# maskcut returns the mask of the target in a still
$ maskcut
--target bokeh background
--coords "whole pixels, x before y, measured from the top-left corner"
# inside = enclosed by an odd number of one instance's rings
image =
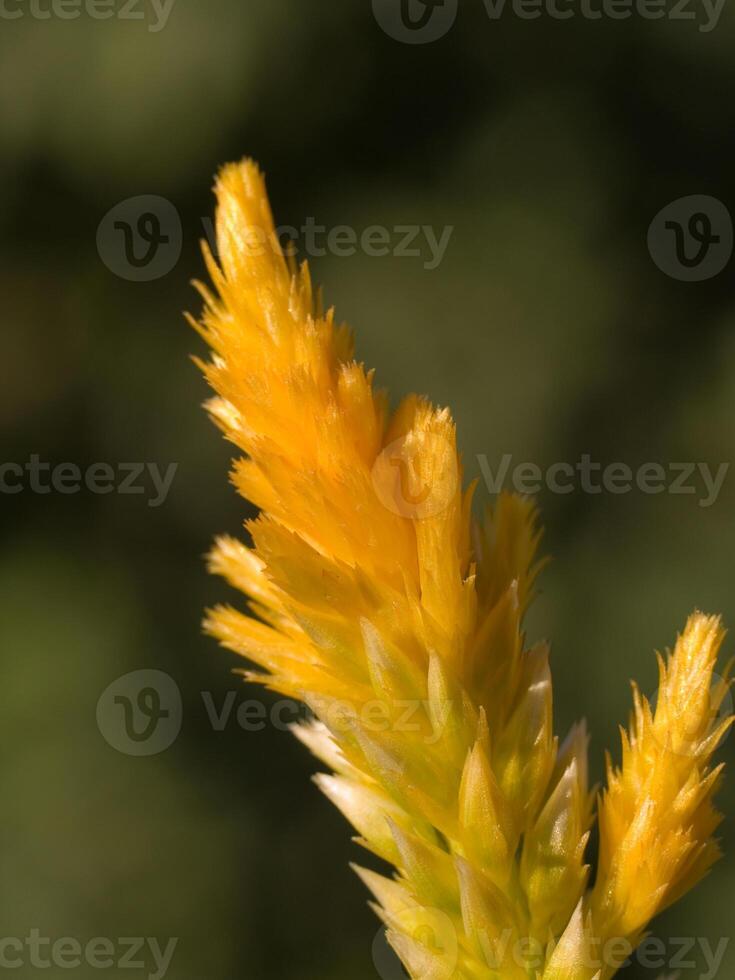
[[[728,0],[716,29],[704,34],[694,21],[489,19],[480,0],[466,0],[450,33],[432,44],[401,44],[378,27],[368,0],[176,0],[164,29],[151,32],[148,21],[4,18],[0,35],[2,291],[3,305],[2,461],[137,462],[179,467],[165,504],[149,508],[147,495],[3,493],[0,586],[2,835],[0,907],[3,936],[24,936],[34,927],[49,937],[180,937],[169,975],[173,980],[367,980],[379,976],[371,950],[378,927],[347,861],[361,858],[342,819],[308,781],[316,766],[290,736],[273,728],[247,733],[232,716],[222,732],[209,723],[202,691],[219,707],[231,691],[239,704],[252,696],[231,673],[236,659],[199,634],[202,608],[232,595],[205,572],[202,556],[215,532],[236,532],[249,512],[227,483],[230,450],[199,408],[207,392],[188,356],[203,350],[180,314],[200,307],[188,280],[203,273],[198,243],[211,212],[211,183],[218,164],[249,153],[266,169],[277,221],[298,226],[310,216],[327,227],[416,224],[455,227],[445,258],[431,271],[419,257],[326,256],[313,259],[314,276],[358,334],[358,352],[395,396],[418,389],[455,411],[468,475],[478,475],[477,453],[495,467],[505,452],[543,467],[588,453],[599,462],[732,462],[735,408],[735,300],[732,265],[705,282],[681,283],[656,267],[646,247],[647,226],[662,207],[685,194],[708,194],[735,208],[735,6]],[[700,507],[698,495],[539,494],[552,559],[528,628],[552,639],[558,731],[582,715],[591,723],[593,774],[601,778],[605,746],[618,747],[617,725],[628,717],[630,676],[655,690],[654,649],[668,645],[694,605],[734,620],[735,474],[729,474],[714,506]],[[166,671],[181,689],[182,734],[166,752],[146,759],[124,755],[103,740],[96,723],[97,698],[116,677],[142,668]],[[181,217],[182,253],[170,273],[149,282],[127,281],[105,265],[97,249],[97,227],[111,207],[149,193],[168,198]],[[731,937],[735,880],[735,774],[722,793],[726,857],[707,882],[656,923],[657,936]],[[735,945],[725,956],[718,977],[734,975]],[[401,975],[378,956],[387,980]],[[62,975],[96,976],[90,967]],[[634,966],[626,977],[653,976]],[[731,739],[723,756],[735,764]]]

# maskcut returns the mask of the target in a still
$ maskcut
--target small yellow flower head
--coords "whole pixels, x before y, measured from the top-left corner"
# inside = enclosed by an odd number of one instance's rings
[[[712,835],[722,819],[711,803],[723,766],[711,768],[712,755],[733,721],[732,716],[720,713],[730,687],[725,677],[713,683],[713,673],[724,634],[718,618],[694,614],[666,664],[660,657],[660,681],[655,711],[634,685],[634,711],[629,734],[623,733],[623,765],[619,771],[608,764],[608,786],[600,807],[600,864],[592,904],[596,919],[621,935],[638,938],[651,918],[698,882],[720,855]]]
[[[197,327],[213,352],[203,371],[217,395],[207,404],[212,417],[242,454],[231,472],[236,489],[262,511],[247,527],[253,546],[222,537],[213,548],[209,565],[248,598],[249,614],[226,606],[209,612],[206,629],[257,667],[245,676],[308,704],[315,721],[295,727],[295,734],[329,769],[316,783],[356,829],[360,845],[395,867],[394,879],[360,869],[392,944],[412,977],[433,980],[537,977],[546,980],[603,980],[615,973],[615,963],[595,962],[594,951],[608,938],[638,943],[651,917],[694,885],[717,857],[713,796],[721,772],[710,761],[729,724],[726,677],[712,685],[713,673],[723,634],[718,620],[694,614],[662,671],[655,708],[634,690],[634,714],[619,770],[609,765],[608,787],[600,803],[600,862],[595,885],[589,892],[585,853],[593,819],[594,795],[588,784],[586,729],[579,723],[560,745],[553,732],[551,673],[546,645],[526,646],[522,625],[540,566],[535,509],[527,500],[503,493],[479,526],[471,518],[471,488],[465,492],[450,412],[411,394],[392,412],[363,366],[354,361],[351,335],[314,294],[306,265],[297,270],[280,254],[262,175],[251,161],[225,167],[216,185],[218,263],[204,247],[216,295],[200,285],[206,308]]]

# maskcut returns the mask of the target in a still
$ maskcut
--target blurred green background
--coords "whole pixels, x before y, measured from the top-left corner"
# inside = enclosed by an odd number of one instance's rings
[[[417,257],[326,256],[313,259],[314,276],[358,334],[358,352],[395,396],[417,389],[454,409],[468,474],[478,475],[477,453],[495,467],[505,452],[543,467],[588,453],[599,462],[731,462],[735,411],[735,301],[731,267],[704,283],[677,282],[655,266],[645,244],[649,222],[670,200],[705,193],[735,207],[735,7],[728,3],[715,30],[703,34],[694,21],[489,19],[480,0],[466,0],[450,33],[434,43],[407,46],[380,30],[368,1],[176,0],[163,30],[138,20],[3,18],[0,40],[1,200],[4,366],[1,389],[3,461],[91,464],[137,461],[179,466],[164,505],[149,508],[147,495],[24,492],[0,497],[4,535],[0,569],[2,821],[0,922],[3,936],[98,937],[180,937],[168,976],[175,980],[366,980],[379,976],[370,951],[378,926],[347,863],[361,858],[342,819],[308,781],[316,766],[287,733],[243,731],[233,716],[222,732],[212,729],[201,692],[219,706],[232,690],[239,704],[252,696],[229,671],[239,663],[199,634],[202,608],[232,595],[205,573],[202,556],[215,532],[237,532],[248,511],[227,483],[230,451],[200,410],[207,391],[187,356],[203,349],[180,312],[200,309],[189,278],[203,274],[198,243],[212,208],[210,186],[218,164],[249,153],[266,169],[277,222],[299,226],[310,216],[327,227],[414,224],[455,227],[446,255],[432,271]],[[694,605],[734,621],[735,475],[729,474],[715,505],[700,508],[698,495],[539,494],[552,559],[528,631],[552,638],[558,731],[583,714],[590,722],[595,779],[628,711],[630,676],[655,690],[654,649],[668,645]],[[182,734],[166,752],[147,758],[126,756],[103,740],[95,720],[98,697],[116,677],[145,667],[170,673],[183,696]],[[98,224],[119,201],[150,193],[170,200],[182,218],[182,253],[171,271],[150,282],[127,281],[102,263],[96,242]],[[733,932],[735,773],[722,793],[726,857],[707,882],[657,922],[656,935],[704,937],[714,946]],[[735,946],[717,976],[734,976]],[[82,968],[58,975],[96,976],[100,971]],[[627,978],[657,975],[633,966]],[[722,756],[735,763],[731,738]]]

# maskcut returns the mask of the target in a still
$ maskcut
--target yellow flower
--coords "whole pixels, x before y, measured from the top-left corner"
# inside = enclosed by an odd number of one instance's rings
[[[471,489],[463,490],[454,426],[448,411],[411,394],[392,412],[363,366],[354,361],[352,337],[314,293],[307,269],[290,266],[279,250],[262,175],[252,161],[224,167],[216,185],[218,262],[204,249],[216,295],[200,285],[206,309],[196,325],[213,352],[203,371],[217,395],[207,405],[215,421],[244,455],[233,465],[233,483],[262,513],[247,525],[253,548],[226,537],[216,543],[209,564],[249,598],[250,614],[222,606],[208,614],[207,630],[258,668],[245,676],[308,704],[315,718],[294,732],[331,771],[316,782],[353,825],[363,846],[396,867],[394,880],[361,869],[393,945],[413,977],[584,980],[611,976],[619,963],[604,952],[610,942],[637,944],[652,917],[695,884],[718,856],[713,834],[720,819],[711,804],[721,770],[711,768],[711,756],[732,720],[722,710],[729,682],[711,683],[723,632],[717,619],[694,614],[665,665],[655,709],[635,689],[632,728],[623,737],[623,768],[608,767],[608,788],[600,801],[600,859],[595,886],[589,891],[585,853],[593,818],[593,796],[588,785],[586,729],[580,723],[559,746],[553,733],[551,676],[545,644],[526,648],[522,624],[539,568],[536,512],[527,500],[503,493],[479,527],[472,524]]]

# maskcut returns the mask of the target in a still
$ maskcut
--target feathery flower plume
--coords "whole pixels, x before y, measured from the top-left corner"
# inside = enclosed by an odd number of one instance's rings
[[[216,295],[199,285],[206,306],[197,328],[214,353],[202,369],[217,395],[207,405],[214,420],[244,455],[233,465],[232,482],[262,513],[247,525],[252,548],[229,537],[216,541],[209,565],[248,597],[249,614],[224,606],[209,612],[206,629],[256,667],[244,676],[307,704],[316,720],[295,727],[295,734],[329,769],[315,781],[356,829],[359,844],[396,868],[393,878],[358,868],[400,958],[414,979],[605,980],[620,966],[605,950],[624,939],[632,952],[652,917],[691,888],[719,856],[713,836],[720,819],[711,802],[722,772],[710,760],[733,719],[726,715],[727,675],[713,685],[713,672],[724,633],[718,619],[694,613],[666,663],[660,659],[661,684],[655,707],[634,688],[634,711],[619,770],[608,762],[608,785],[599,802],[600,862],[592,888],[585,854],[593,819],[594,795],[588,784],[586,729],[580,722],[559,745],[553,731],[549,652],[544,642],[527,648],[522,624],[539,568],[536,511],[527,500],[503,493],[479,526],[471,518],[472,487],[464,491],[450,412],[411,394],[390,414],[386,397],[354,357],[352,337],[314,293],[306,264],[297,270],[279,250],[262,175],[254,162],[225,166],[216,184],[218,262],[204,249]]]

